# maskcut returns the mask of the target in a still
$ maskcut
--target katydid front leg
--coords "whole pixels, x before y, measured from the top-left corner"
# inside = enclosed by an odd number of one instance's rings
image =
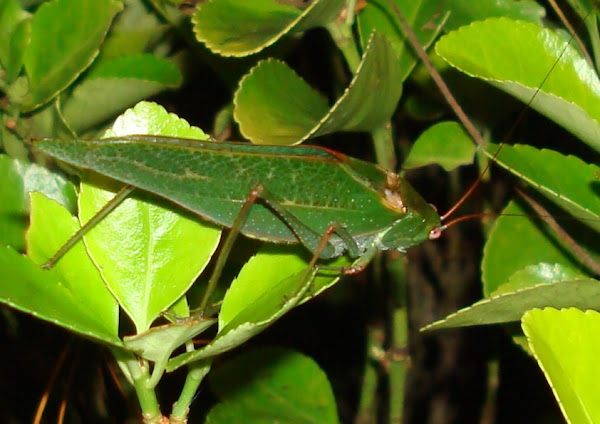
[[[55,266],[58,261],[86,234],[97,224],[125,200],[136,188],[130,185],[126,185],[121,188],[109,202],[105,205],[73,235],[67,241],[46,263],[42,265],[42,269],[50,269]]]

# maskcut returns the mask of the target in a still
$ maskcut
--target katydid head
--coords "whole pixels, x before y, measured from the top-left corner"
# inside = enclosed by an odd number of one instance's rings
[[[436,239],[441,235],[441,222],[440,217],[435,207],[427,202],[405,179],[399,181],[393,198],[398,197],[402,199],[402,207],[406,215],[399,219],[386,231],[381,240],[382,247],[385,249],[393,249],[404,251],[411,246],[419,244],[427,240]],[[390,196],[386,196],[390,204]]]

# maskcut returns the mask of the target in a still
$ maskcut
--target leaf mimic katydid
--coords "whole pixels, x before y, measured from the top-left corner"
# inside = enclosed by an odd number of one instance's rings
[[[40,140],[34,143],[38,149],[51,156],[83,169],[89,169],[162,197],[220,226],[232,227],[251,191],[257,187],[262,191],[244,219],[241,232],[250,237],[277,243],[301,243],[322,259],[334,258],[347,252],[353,258],[359,258],[358,267],[365,265],[378,250],[404,250],[425,240],[439,237],[441,229],[439,214],[404,179],[375,165],[324,148],[314,147],[257,146],[246,143],[226,142],[212,142],[152,136],[132,136],[97,140]],[[330,226],[332,233],[322,251],[318,251],[319,242]]]

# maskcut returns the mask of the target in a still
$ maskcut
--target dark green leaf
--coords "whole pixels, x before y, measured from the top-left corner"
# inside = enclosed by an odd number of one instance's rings
[[[437,330],[445,328],[479,325],[504,323],[515,321],[519,321],[525,312],[531,309],[548,307],[561,308],[574,307],[582,309],[600,309],[600,281],[591,279],[579,279],[549,283],[545,283],[482,300],[424,328],[426,330]]]
[[[330,109],[324,99],[282,62],[272,60],[262,61],[249,72],[240,83],[234,99],[235,106],[234,115],[243,135],[256,144],[297,144],[309,138],[327,134],[338,131],[370,131],[380,126],[391,117],[402,91],[399,65],[391,46],[382,36],[374,34],[351,83],[344,93]]]
[[[332,390],[326,375],[313,360],[299,353],[289,350],[272,348],[256,350],[234,357],[212,372],[209,377],[212,389],[222,401],[210,411],[207,417],[206,423],[238,423],[240,417],[244,417],[244,423],[253,424],[271,422],[295,424],[305,423],[323,424],[338,423],[336,405]]]
[[[148,54],[122,57],[115,59],[103,61],[100,66],[93,69],[90,74],[72,93],[64,102],[63,115],[71,127],[77,132],[81,132],[106,121],[127,108],[142,100],[157,94],[167,88],[173,88],[180,84],[181,76],[177,68],[171,62]]]
[[[0,32],[0,63],[5,73],[4,79],[7,83],[11,83],[18,75],[21,70],[24,52],[29,41],[30,27],[29,14],[22,10],[18,0],[3,0],[0,4],[0,28],[3,28]]]
[[[315,0],[306,10],[301,10],[281,2],[270,0],[256,0],[244,2],[237,0],[212,0],[205,2],[199,3],[193,19],[195,33],[198,40],[205,43],[207,47],[216,53],[226,56],[246,56],[257,52],[273,44],[286,34],[305,31],[313,27],[322,26],[334,20],[340,12],[345,0]]]
[[[87,68],[98,53],[100,45],[114,16],[122,7],[120,2],[113,0],[53,0],[43,4],[38,8],[32,21],[31,34],[31,41],[25,53],[24,62],[29,81],[29,94],[25,104],[25,110],[31,110],[47,102],[74,81],[81,72]]]
[[[484,285],[484,293],[487,297],[510,278],[514,273],[523,269],[529,265],[541,263],[558,264],[570,269],[579,269],[578,265],[571,256],[552,239],[547,237],[546,233],[528,217],[528,212],[512,201],[502,212],[502,216],[496,220],[488,238],[484,251],[484,256],[482,260],[482,277]]]
[[[395,12],[390,5],[388,0],[370,0],[358,15],[358,26],[363,46],[367,46],[369,38],[375,29],[379,34],[383,34],[392,45],[399,61],[399,79],[403,82],[410,73],[417,62],[417,57],[412,47],[407,41],[396,16]],[[437,36],[442,28],[447,16],[439,11],[439,4],[428,0],[393,0],[415,33],[422,46],[427,49]]]

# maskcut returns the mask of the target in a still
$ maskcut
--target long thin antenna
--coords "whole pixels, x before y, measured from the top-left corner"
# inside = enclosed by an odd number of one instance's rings
[[[414,32],[394,2],[390,1],[389,3],[393,9],[399,21],[406,36],[413,48],[428,70],[433,80],[453,111],[477,145],[484,146],[485,144],[479,132],[451,93],[448,87],[437,70],[431,62],[427,54],[421,45]],[[463,205],[480,183],[482,179],[498,156],[506,141],[510,139],[524,118],[541,89],[557,65],[574,38],[572,32],[571,37],[564,46],[557,59],[544,77],[541,83],[537,87],[534,93],[520,112],[519,115],[511,127],[498,148],[479,176],[453,206],[444,214],[441,217],[442,222],[451,216]]]

